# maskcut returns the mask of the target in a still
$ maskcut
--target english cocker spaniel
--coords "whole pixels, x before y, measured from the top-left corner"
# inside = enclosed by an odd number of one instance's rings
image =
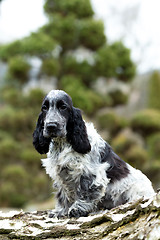
[[[136,200],[142,197],[147,198],[155,194],[151,182],[141,171],[134,168],[127,164],[117,155],[114,152],[109,144],[101,138],[91,123],[86,123],[82,118],[81,111],[73,106],[72,99],[68,94],[61,90],[51,90],[44,99],[42,105],[36,128],[33,134],[33,143],[37,151],[41,154],[47,153],[47,158],[42,160],[42,164],[46,169],[46,173],[54,180],[54,188],[57,188],[57,204],[55,209],[50,213],[50,217],[77,217],[86,216],[90,213],[105,209],[110,209],[124,203]]]

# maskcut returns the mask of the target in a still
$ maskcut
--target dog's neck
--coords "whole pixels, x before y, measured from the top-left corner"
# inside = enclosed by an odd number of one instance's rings
[[[68,146],[70,145],[67,141],[66,137],[62,138],[63,137],[58,137],[56,138],[52,138],[50,145],[50,152],[57,151],[60,153],[61,152],[65,149],[68,144]]]

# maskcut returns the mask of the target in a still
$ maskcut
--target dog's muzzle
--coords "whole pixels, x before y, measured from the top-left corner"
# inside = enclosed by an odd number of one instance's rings
[[[52,137],[51,138],[61,137],[59,138],[65,137],[66,133],[65,127],[64,123],[63,125],[58,123],[59,122],[48,122],[50,123],[46,123],[44,127],[43,133],[44,137],[48,138]]]
[[[44,134],[45,137],[59,137],[61,134],[60,124],[57,122],[48,122],[50,123],[46,123],[43,134]]]

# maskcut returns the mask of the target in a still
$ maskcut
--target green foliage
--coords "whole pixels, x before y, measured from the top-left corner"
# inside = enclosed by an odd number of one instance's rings
[[[16,55],[20,55],[22,53],[21,46],[21,41],[19,40],[17,40],[13,42],[8,44],[2,45],[0,47],[0,58],[4,61],[10,60],[8,59],[11,57],[12,57]]]
[[[25,83],[28,79],[28,73],[30,69],[31,66],[30,65],[25,59],[24,57],[20,56],[17,56],[13,57],[9,60],[8,73],[10,77],[10,78],[14,79],[18,79],[21,83]]]
[[[122,105],[127,103],[128,101],[128,94],[125,93],[121,90],[117,88],[118,89],[113,90],[109,92],[109,96],[111,97],[112,101],[112,106]]]
[[[147,136],[158,131],[160,131],[160,111],[151,109],[145,109],[147,110],[143,110],[134,115],[131,121],[131,126],[134,130],[139,132],[140,133],[144,136]]]
[[[147,164],[148,160],[148,155],[147,151],[143,148],[139,146],[133,146],[126,152],[125,156],[125,160],[127,160],[127,162],[133,166],[133,167],[141,169],[144,169],[146,164]]]
[[[50,56],[52,51],[56,46],[56,42],[47,35],[42,32],[36,32],[38,33],[33,33],[28,37],[25,38],[21,40],[17,40],[11,43],[4,45],[0,46],[0,58],[5,61],[7,61],[12,57],[19,55],[26,55],[37,56],[42,58],[48,55]]]
[[[78,78],[82,79],[82,81],[86,86],[90,86],[96,78],[95,72],[94,71],[93,66],[90,65],[87,61],[77,62],[75,58],[71,56],[65,56],[64,60],[63,61],[63,73],[69,75],[74,75]]]
[[[62,89],[66,91],[72,98],[74,105],[83,110],[85,110],[85,113],[92,114],[94,113],[94,111],[105,104],[107,104],[107,98],[105,99],[101,98],[98,94],[88,89],[82,84],[81,79],[71,75],[70,75],[63,77],[61,80],[61,85]]]
[[[2,89],[1,89],[0,93],[1,95],[2,101],[12,106],[17,108],[18,107],[24,107],[25,105],[25,98],[20,90],[16,88],[6,87]]]
[[[135,75],[136,71],[136,68],[134,63],[132,62],[130,54],[130,49],[126,48],[123,44],[122,42],[116,42],[111,45],[111,48],[113,52],[114,52],[117,58],[117,64],[116,71],[118,79],[123,80],[121,81],[127,82],[131,81]]]
[[[13,164],[6,166],[3,170],[1,174],[2,174],[2,178],[4,182],[4,187],[6,184],[7,189],[2,188],[2,190],[0,194],[0,199],[2,202],[2,204],[4,200],[7,201],[8,201],[8,205],[12,205],[14,207],[22,207],[26,202],[27,193],[26,190],[28,186],[28,174],[23,167],[19,165],[14,165]]]
[[[3,169],[2,176],[4,180],[10,180],[11,182],[15,182],[16,184],[17,190],[18,188],[22,190],[23,190],[23,187],[26,186],[27,186],[27,179],[28,175],[24,168],[23,167],[23,166],[18,165],[14,165],[12,164],[7,166]]]
[[[52,51],[56,46],[56,42],[47,35],[42,33],[43,32],[36,32],[38,33],[33,33],[28,37],[24,38],[21,43],[22,45],[22,54],[28,54],[32,56],[38,56],[42,58],[48,55],[50,56]]]
[[[16,112],[12,107],[7,107],[3,109],[1,109],[0,122],[0,128],[1,128],[5,131],[10,131],[16,139],[18,139],[24,136],[27,132],[27,131],[31,131],[33,128],[32,116],[30,112],[25,112],[25,111],[20,109],[19,111],[17,108]]]
[[[84,19],[80,24],[80,43],[87,48],[88,48],[95,51],[96,50],[102,46],[104,43],[105,45],[106,40],[104,32],[104,27],[103,22],[99,20],[100,21],[93,19]]]
[[[41,69],[41,73],[49,76],[57,76],[59,73],[60,69],[60,65],[57,59],[53,58],[46,58],[48,59],[44,59],[42,63]]]
[[[110,45],[105,45],[100,48],[97,53],[96,65],[96,69],[97,73],[101,76],[107,77],[116,77],[120,80],[124,81],[125,82],[131,81],[135,75],[136,71],[135,65],[134,64],[131,60],[130,54],[130,50],[123,45],[122,42],[116,42]]]
[[[34,150],[36,149],[29,147],[31,148],[26,148],[22,149],[20,156],[20,158],[24,163],[30,170],[31,171],[35,170],[34,171],[36,172],[39,171],[41,165],[40,162],[40,158],[39,154]],[[32,169],[30,169],[30,166],[32,166]]]
[[[64,16],[67,16],[71,14],[75,14],[77,18],[93,17],[93,11],[91,5],[90,0],[53,0],[46,0],[46,2],[44,6],[45,11],[49,14],[54,14],[58,12],[59,13]]]
[[[73,14],[66,17],[64,17],[58,14],[54,14],[54,15],[51,21],[43,27],[42,27],[41,31],[48,35],[52,38],[56,40],[61,47],[63,52],[64,52],[69,49],[74,49],[77,45],[79,40],[79,34],[78,21]]]
[[[149,151],[150,157],[153,159],[160,159],[160,133],[159,132],[152,135],[148,138],[147,143]]]
[[[35,110],[37,106],[39,109],[41,105],[44,97],[45,95],[44,91],[42,89],[38,88],[34,88],[33,90],[32,88],[26,97],[27,101],[29,106],[34,106]]]
[[[149,178],[150,180],[151,178],[152,182],[154,185],[155,190],[159,188],[159,184],[160,168],[160,160],[158,159],[152,159],[152,160],[148,166],[148,167],[149,168],[145,169],[145,173]]]
[[[24,205],[27,201],[27,197],[21,192],[17,192],[16,185],[11,181],[6,181],[1,185],[0,198],[0,205],[6,207],[11,206],[17,208],[23,207]]]
[[[149,89],[148,104],[149,108],[152,108],[160,110],[160,103],[159,99],[160,87],[160,73],[157,71],[155,71],[151,76],[149,80]]]
[[[46,174],[38,173],[40,174],[36,175],[36,179],[35,177],[32,181],[32,198],[39,200],[37,201],[42,201],[48,197],[50,197],[49,192],[52,192],[50,191],[54,189],[50,186],[50,181],[47,175]]]
[[[3,161],[4,164],[6,160],[9,161],[9,160],[12,161],[12,162],[17,160],[19,153],[20,148],[19,147],[19,143],[14,140],[13,138],[9,137],[5,137],[4,139],[0,140],[0,151],[1,165]]]
[[[142,170],[145,170],[147,166],[149,161],[149,157],[148,152],[144,147],[138,135],[134,133],[128,129],[127,131],[123,131],[118,134],[112,141],[111,145],[114,150],[120,157],[126,161],[131,165],[136,168],[138,168]]]
[[[118,116],[115,112],[111,111],[107,111],[109,112],[99,114],[97,117],[98,124],[100,128],[108,130],[111,134],[115,134],[121,129],[126,126],[127,126],[127,120],[122,117]]]
[[[112,146],[115,152],[121,156],[124,156],[125,155],[125,151],[126,153],[131,147],[136,145],[136,143],[135,141],[132,137],[128,136],[124,135],[126,134],[121,133],[117,135],[112,141]]]
[[[64,17],[58,14],[54,14],[51,21],[41,29],[41,31],[47,34],[56,40],[60,44],[63,49],[63,51],[65,51],[69,49],[74,49],[80,45],[82,45],[92,50],[96,50],[105,43],[106,39],[104,33],[104,26],[102,22],[97,20],[91,19],[78,20],[74,15],[70,15],[66,17]]]
[[[112,77],[116,75],[116,72],[115,72],[117,64],[117,58],[114,52],[110,47],[109,45],[104,45],[106,46],[102,46],[97,52],[96,63],[95,69],[96,68],[97,75],[103,76],[106,77]]]

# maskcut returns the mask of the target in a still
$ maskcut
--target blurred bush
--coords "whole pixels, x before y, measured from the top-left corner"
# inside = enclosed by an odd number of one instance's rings
[[[34,150],[35,149],[30,147],[28,148],[21,149],[20,154],[20,158],[25,166],[28,167],[29,170],[32,165],[32,167],[31,171],[35,170],[33,171],[35,172],[39,172],[41,166],[40,161],[40,157],[38,153]]]
[[[85,60],[81,62],[77,62],[77,61],[74,57],[70,56],[65,56],[63,62],[63,71],[64,75],[68,74],[69,75],[74,75],[81,79],[83,84],[81,85],[85,84],[88,87],[90,87],[96,79],[96,75],[92,65],[91,65]]]
[[[125,47],[122,42],[115,42],[114,44],[101,46],[97,53],[96,66],[97,71],[100,76],[109,77],[115,77],[124,82],[130,82],[133,78],[134,77],[136,72],[136,68],[135,64],[131,61],[130,54],[130,50]]]
[[[134,115],[131,121],[131,126],[134,130],[138,132],[144,136],[147,136],[160,130],[160,111],[151,109],[146,109],[139,112]]]
[[[152,161],[150,161],[147,169],[145,169],[144,173],[145,171],[145,173],[151,180],[154,185],[155,190],[159,189],[160,175],[160,160],[158,159],[152,159]]]
[[[41,58],[48,56],[49,55],[50,57],[52,52],[57,45],[56,41],[51,38],[47,35],[40,31],[36,33],[32,33],[29,37],[25,37],[25,38],[21,40],[17,40],[11,43],[0,46],[0,58],[5,61],[8,61],[11,57],[20,56],[18,55],[33,56],[37,56]]]
[[[5,137],[5,138],[0,140],[0,154],[1,162],[1,166],[5,166],[3,165],[6,164],[6,158],[9,163],[9,161],[12,162],[16,162],[19,156],[20,147],[18,142],[17,142],[11,137]]]
[[[106,129],[111,135],[114,135],[123,128],[127,126],[127,124],[128,124],[126,119],[117,115],[114,111],[110,110],[112,111],[108,111],[103,113],[103,112],[98,114],[97,117],[98,126],[102,129]]]
[[[151,108],[155,109],[160,110],[159,91],[160,93],[160,73],[158,71],[154,71],[149,80],[148,91],[148,107]]]
[[[55,76],[59,75],[60,67],[59,61],[57,59],[53,58],[46,58],[48,59],[44,59],[42,63],[41,69],[41,73],[44,74],[48,76]]]
[[[112,139],[112,146],[115,152],[121,156],[123,156],[123,154],[129,151],[131,147],[133,147],[138,144],[137,143],[136,139],[133,137],[132,133],[127,134],[127,135],[123,133],[120,132],[120,133],[115,136],[116,137]]]
[[[122,42],[120,41],[121,42],[116,42],[111,45],[111,48],[112,50],[115,54],[117,58],[116,63],[117,63],[116,70],[117,75],[118,79],[119,79],[124,82],[130,82],[133,78],[135,75],[136,71],[136,67],[134,63],[132,61],[130,55],[131,54],[130,49],[126,48]]]
[[[5,201],[3,200],[7,201],[7,205],[10,205],[14,207],[23,207],[24,205],[27,201],[28,195],[27,197],[28,180],[29,176],[24,167],[19,165],[15,165],[11,164],[11,165],[6,166],[1,173],[2,175],[2,182],[4,182],[5,183],[1,185],[4,186],[1,188],[0,197],[0,201],[2,205],[6,204],[2,202]]]
[[[65,17],[62,15],[58,14],[54,14],[51,19],[50,22],[41,28],[41,32],[45,34],[47,36],[49,36],[57,41],[61,47],[62,52],[64,52],[69,49],[75,48],[77,46],[78,42],[79,35],[77,25],[77,20],[74,15],[70,15],[66,17]]]
[[[21,54],[23,54],[31,56],[37,56],[41,58],[43,58],[47,56],[51,56],[52,51],[56,48],[57,44],[56,41],[49,37],[48,35],[44,34],[40,31],[36,33],[32,33],[29,37],[24,38],[21,42]]]
[[[151,159],[160,159],[160,132],[153,134],[152,135],[148,137],[147,142],[149,152]]]
[[[28,199],[22,192],[18,192],[15,183],[11,181],[6,181],[2,184],[1,188],[0,197],[0,203],[1,207],[7,207],[9,206],[17,208],[22,207],[23,207],[25,203],[26,203]]]
[[[128,94],[123,91],[122,90],[117,88],[118,89],[115,89],[111,91],[108,93],[110,97],[112,100],[112,106],[123,105],[127,103],[128,101]]]
[[[20,56],[16,56],[11,58],[10,59],[8,63],[8,74],[10,79],[18,79],[21,83],[25,83],[28,79],[28,73],[31,67],[30,64],[26,61],[24,57]]]
[[[106,46],[102,46],[98,49],[96,57],[96,64],[95,68],[97,73],[97,75],[103,76],[109,78],[107,77],[112,77],[116,76],[116,71],[117,61],[117,57],[115,53],[111,48],[109,45],[104,45]]]
[[[26,106],[30,107],[28,106],[34,107],[35,110],[37,110],[37,107],[39,111],[41,106],[41,105],[44,98],[45,94],[43,90],[39,88],[34,88],[33,90],[32,88],[26,96],[26,100],[28,105]]]
[[[125,160],[134,167],[139,169],[144,170],[147,165],[148,161],[149,158],[148,153],[145,149],[140,146],[136,145],[138,146],[134,145],[136,146],[132,146],[125,154]]]
[[[90,0],[80,0],[82,1],[76,0],[69,0],[71,1],[65,0],[61,1],[57,0],[54,0],[54,2],[51,0],[46,0],[46,2],[44,6],[46,13],[51,14],[51,15],[57,13],[57,12],[62,14],[60,15],[67,16],[75,13],[76,17],[81,18],[92,17],[94,13],[91,5]]]
[[[19,89],[11,87],[5,87],[0,91],[1,97],[1,101],[13,107],[18,108],[25,107],[26,105],[26,99],[25,97]]]
[[[7,108],[1,109],[0,122],[0,128],[1,128],[6,131],[10,131],[10,132],[16,139],[20,139],[23,138],[24,134],[28,131],[30,132],[33,128],[33,126],[32,113],[28,111],[26,112],[22,110],[18,110],[17,108],[16,112],[13,108],[9,107],[5,107]]]
[[[18,55],[22,54],[21,43],[21,41],[19,40],[17,40],[13,42],[5,45],[1,45],[0,48],[0,59],[4,61],[8,61],[10,58],[16,56],[14,55]]]
[[[81,22],[80,31],[80,40],[81,44],[87,48],[88,48],[94,51],[101,47],[106,42],[106,38],[104,32],[104,27],[103,22],[99,20],[100,21],[93,19],[85,19]]]

